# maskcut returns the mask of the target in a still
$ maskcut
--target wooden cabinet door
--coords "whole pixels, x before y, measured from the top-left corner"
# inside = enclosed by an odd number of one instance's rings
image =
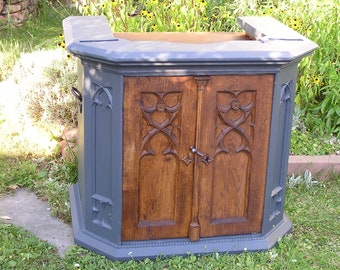
[[[194,242],[201,237],[251,233],[261,232],[266,175],[274,75],[224,75],[226,76],[144,77],[124,77],[124,132],[122,240],[140,240],[172,238],[188,238]],[[194,146],[199,152],[195,154],[189,151],[190,146]]]
[[[188,152],[188,148],[195,140],[197,102],[196,97],[197,87],[193,77],[124,77],[124,103],[123,190],[122,240],[141,240],[188,237],[191,214],[193,167],[192,157]]]
[[[206,154],[213,160],[207,165],[201,162],[198,172],[199,184],[199,196],[198,219],[200,227],[200,237],[205,237],[236,234],[256,233],[261,231],[264,202],[264,198],[266,175],[273,90],[273,75],[230,75],[226,76],[210,76],[203,97],[201,124],[201,138],[196,147]]]

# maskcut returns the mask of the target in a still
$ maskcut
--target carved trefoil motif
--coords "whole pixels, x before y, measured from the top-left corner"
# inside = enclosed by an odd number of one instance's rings
[[[95,91],[92,101],[93,103],[93,105],[100,106],[104,106],[104,107],[109,109],[112,110],[112,99],[111,88],[109,87],[105,87],[94,83],[94,87]]]
[[[162,155],[172,154],[178,157],[178,141],[180,130],[180,125],[178,116],[181,106],[181,92],[170,92],[166,93],[162,92],[143,92],[141,98],[140,107],[142,111],[144,124],[143,124],[141,150],[141,158],[146,155],[155,155],[156,152],[155,147],[152,146],[153,140],[157,135],[161,135],[165,137],[167,141],[167,145],[165,149],[162,149]]]
[[[253,133],[253,128],[255,124],[253,121],[255,111],[254,110],[256,98],[256,90],[244,90],[242,91],[220,91],[217,95],[217,106],[218,122],[216,126],[217,131],[217,135],[215,143],[216,147],[215,155],[221,152],[228,153],[233,150],[236,153],[243,151],[251,152],[251,148]],[[227,140],[229,145],[224,144],[226,137],[234,137],[234,140]]]

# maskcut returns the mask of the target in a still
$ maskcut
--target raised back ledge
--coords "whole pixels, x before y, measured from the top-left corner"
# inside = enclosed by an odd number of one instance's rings
[[[70,44],[74,42],[93,41],[99,41],[112,40],[115,38],[125,39],[131,41],[158,41],[180,43],[202,44],[224,42],[234,40],[252,40],[245,32],[168,32],[119,32],[113,33],[105,16],[71,16],[63,20],[63,25],[65,36],[65,40],[66,44]]]
[[[264,16],[259,17],[257,16],[250,16],[248,17],[237,17],[237,23],[247,34],[251,38],[256,40],[265,41],[283,40],[288,41],[302,41],[309,40],[292,29],[273,18],[274,17]]]
[[[312,53],[318,46],[313,42],[271,17],[242,17],[237,19],[239,24],[247,33],[194,33],[190,32],[174,33],[120,33],[114,34],[111,29],[105,16],[72,16],[64,19],[63,24],[67,50],[78,57],[83,58],[100,60],[112,63],[155,63],[170,63],[174,64],[186,62],[195,63],[217,63],[248,62],[265,64],[288,63]],[[202,36],[213,37],[209,42],[205,40],[202,44]],[[159,39],[168,36],[171,42]],[[139,40],[143,35],[144,40],[148,36],[151,41]],[[179,47],[178,42],[186,40],[191,43],[182,43]],[[133,36],[139,36],[135,41]],[[180,40],[175,37],[182,36]],[[224,38],[228,39],[220,42]]]
[[[63,25],[65,40],[66,45],[76,42],[87,41],[92,40],[90,41],[101,40],[106,40],[115,39],[110,26],[105,16],[70,16],[63,20]]]

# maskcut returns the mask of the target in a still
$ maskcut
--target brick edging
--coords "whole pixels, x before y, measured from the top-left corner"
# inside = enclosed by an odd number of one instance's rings
[[[325,177],[331,172],[335,172],[340,173],[340,155],[325,155],[323,156],[289,156],[288,171],[288,175],[295,174],[299,174],[303,173],[308,170],[314,175],[319,175]]]

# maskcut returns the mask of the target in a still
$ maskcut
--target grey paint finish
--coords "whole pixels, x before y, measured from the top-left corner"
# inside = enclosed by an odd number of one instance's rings
[[[264,251],[274,246],[280,238],[291,230],[292,225],[288,218],[284,215],[282,221],[271,229],[268,233],[263,234],[240,235],[220,237],[202,238],[196,242],[191,242],[187,239],[170,239],[162,240],[140,241],[123,242],[119,244],[100,237],[92,232],[87,231],[84,226],[82,217],[76,209],[80,207],[79,202],[80,202],[78,184],[76,184],[70,187],[70,200],[72,207],[72,222],[75,239],[76,244],[112,259],[126,260],[133,259],[153,258],[158,256],[171,255],[182,255],[186,256],[188,253],[197,254],[201,254],[219,252],[240,253],[246,251]]]
[[[241,17],[237,18],[237,22],[240,27],[245,30],[249,36],[256,40],[260,40],[261,42],[276,41],[307,41],[308,44],[308,39],[298,33],[282,23],[278,23],[278,21],[271,17]]]
[[[310,53],[317,48],[316,44],[298,34],[274,19],[266,17],[248,17],[238,18],[239,25],[247,31],[250,36],[265,38],[269,41],[253,40],[229,41],[216,43],[198,44],[179,43],[156,41],[130,41],[122,39],[115,39],[104,16],[98,17],[69,17],[63,21],[67,50],[77,56],[106,61],[117,64],[122,65],[133,62],[146,62],[150,65],[156,65],[159,63],[165,63],[168,65],[175,65],[184,62],[193,61],[192,65],[209,62],[210,64],[236,61],[237,62],[249,61],[256,62],[289,62],[297,58],[302,57]],[[278,36],[276,28],[283,32]],[[269,39],[273,36],[273,40]]]
[[[277,72],[275,76],[274,93],[271,120],[271,126],[269,148],[265,201],[264,207],[263,228],[262,226],[263,233],[268,232],[282,220],[284,213],[283,209],[285,200],[286,184],[285,186],[287,171],[288,161],[291,130],[294,102],[295,90],[297,71],[297,63],[293,63]]]
[[[63,22],[67,47],[69,51],[80,58],[78,81],[78,87],[83,96],[82,111],[79,115],[79,182],[70,188],[72,220],[76,243],[82,246],[113,259],[123,259],[153,257],[160,255],[185,255],[189,252],[201,254],[211,252],[235,252],[265,250],[276,244],[279,238],[291,230],[292,224],[284,214],[285,182],[288,158],[292,112],[297,70],[297,66],[301,58],[311,53],[318,46],[272,18],[252,17],[239,18],[238,22],[247,33],[258,40],[229,41],[210,44],[185,44],[157,41],[129,41],[115,38],[104,16],[98,17],[69,17]],[[265,202],[261,233],[207,238],[202,238],[196,242],[191,242],[187,239],[173,239],[121,242],[122,193],[123,123],[123,76],[155,76],[224,75],[228,74],[274,74],[275,80],[273,87],[274,93],[271,120],[271,129],[268,158],[268,165],[266,181]]]

